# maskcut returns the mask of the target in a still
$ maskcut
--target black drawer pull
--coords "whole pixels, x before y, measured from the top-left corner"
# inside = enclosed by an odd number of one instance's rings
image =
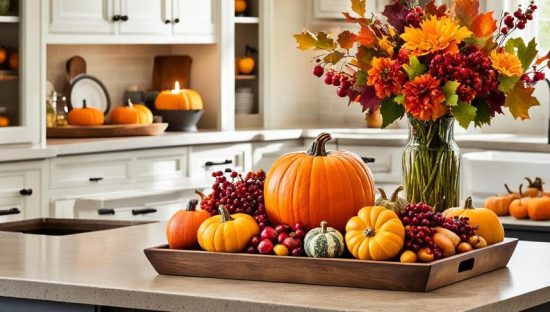
[[[0,210],[0,216],[11,215],[15,214],[19,214],[22,212],[17,208],[10,208],[12,209]]]
[[[121,21],[125,22],[129,20],[129,19],[128,15],[123,15],[120,17]]]
[[[231,168],[227,168],[223,171],[226,173],[231,173],[233,170]]]
[[[171,21],[168,19],[167,18],[164,22],[165,24],[169,24]]]
[[[112,18],[113,21],[116,22],[120,20],[121,16],[119,15],[114,15]]]
[[[19,195],[26,196],[31,196],[33,192],[34,191],[30,188],[23,188],[25,189],[21,189],[19,193],[21,194]]]
[[[89,180],[91,182],[98,182],[104,179],[103,177],[90,177]]]
[[[375,163],[375,158],[365,157],[361,157],[361,159],[362,159],[364,163]]]
[[[101,208],[97,210],[99,216],[100,215],[115,215],[115,210],[110,208]]]
[[[219,165],[223,165],[232,164],[233,162],[233,160],[226,159],[225,161],[219,162],[208,161],[203,164],[207,167]]]
[[[132,212],[133,215],[147,214],[152,213],[156,213],[157,211],[157,209],[151,208],[146,208],[142,209],[133,209]]]

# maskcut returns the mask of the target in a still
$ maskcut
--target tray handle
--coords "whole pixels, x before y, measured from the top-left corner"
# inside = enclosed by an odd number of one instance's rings
[[[458,263],[458,273],[460,273],[472,270],[474,267],[475,263],[475,259],[473,258],[468,258],[470,259],[466,259]]]

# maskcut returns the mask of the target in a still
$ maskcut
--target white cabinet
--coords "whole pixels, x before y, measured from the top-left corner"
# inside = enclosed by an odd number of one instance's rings
[[[170,17],[171,15],[169,2],[171,0],[120,0],[121,10],[120,10],[122,18],[125,20],[120,23],[119,34],[170,34],[172,26]]]
[[[0,165],[0,222],[13,221],[41,217],[41,180],[42,176],[41,171],[42,166],[40,162],[32,162],[28,163],[4,164]]]
[[[313,0],[312,3],[313,7],[312,10],[312,14],[314,19],[344,19],[342,12],[351,12],[351,6],[350,1],[340,0]],[[376,11],[382,12],[384,5],[388,2],[385,0],[368,0],[367,3],[367,17],[372,13]]]
[[[91,1],[65,0],[50,0],[50,20],[49,31],[53,33],[68,33],[91,34],[114,34],[116,25],[112,19],[115,14],[115,5],[119,2],[115,0],[95,0]]]
[[[195,146],[191,148],[191,154],[189,163],[190,173],[190,177],[209,177],[213,171],[235,170],[241,173],[246,172],[252,169],[252,149],[251,144],[247,143],[241,144],[225,144],[215,145]]]
[[[215,9],[214,1],[216,0],[172,0],[173,6],[172,10],[173,18],[173,33],[177,35],[195,35],[204,36],[213,35],[215,26],[214,7]]]

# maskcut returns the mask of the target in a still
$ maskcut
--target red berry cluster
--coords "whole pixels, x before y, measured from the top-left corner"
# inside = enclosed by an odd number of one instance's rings
[[[504,26],[502,26],[500,30],[501,34],[506,35],[508,34],[516,28],[521,30],[525,28],[527,22],[533,19],[533,13],[539,8],[534,3],[534,1],[531,1],[528,7],[525,12],[522,10],[521,5],[518,8],[512,15],[505,11],[503,20]]]
[[[467,242],[469,237],[476,235],[475,228],[468,224],[468,218],[457,217],[451,218],[444,217],[440,212],[434,213],[432,207],[422,202],[417,204],[408,204],[403,211],[399,212],[399,217],[405,226],[405,247],[410,250],[416,252],[422,248],[427,248],[434,255],[434,259],[440,259],[442,256],[442,251],[434,242],[432,237],[435,232],[435,227],[442,227],[452,231],[460,237],[462,241]]]
[[[268,226],[263,229],[260,234],[252,237],[246,250],[247,253],[272,254],[274,246],[278,244],[285,246],[288,251],[288,254],[294,256],[302,256],[304,252],[303,245],[303,238],[305,237],[306,231],[302,223],[299,222],[293,226],[286,225],[278,225],[275,227]]]
[[[344,97],[349,96],[356,81],[355,77],[343,72],[337,72],[330,70],[326,72],[324,79],[325,84],[330,85],[337,87],[336,92],[339,97]],[[313,74],[318,77],[322,77],[325,72],[324,68],[318,64],[313,69]]]
[[[212,186],[212,192],[207,196],[201,195],[201,209],[208,211],[211,215],[215,215],[219,213],[217,208],[221,205],[225,205],[228,210],[231,214],[238,213],[244,213],[253,216],[262,230],[269,222],[265,211],[263,189],[266,173],[261,169],[256,172],[249,172],[244,178],[240,173],[233,171],[229,173],[229,180],[225,175],[223,171],[212,172],[212,176],[216,179]]]
[[[530,73],[526,73],[522,75],[520,79],[526,83],[532,85],[539,81],[543,80],[545,79],[545,75],[544,72],[538,71],[537,72],[536,68],[533,68],[534,72]]]
[[[413,10],[412,10],[406,15],[405,20],[405,25],[408,26],[416,27],[420,27],[420,24],[424,16],[424,12],[422,8],[418,6]]]
[[[456,91],[461,101],[468,102],[472,101],[476,96],[485,96],[497,89],[498,85],[497,74],[491,65],[490,59],[476,46],[472,46],[464,53],[453,54],[448,52],[436,55],[429,64],[429,70],[431,75],[438,78],[444,83],[450,80],[458,81],[460,85]]]

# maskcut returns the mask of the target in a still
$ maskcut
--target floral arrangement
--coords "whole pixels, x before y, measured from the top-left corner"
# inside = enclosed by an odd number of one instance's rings
[[[472,123],[479,127],[490,123],[492,118],[503,113],[503,107],[507,107],[515,119],[529,119],[528,109],[539,104],[533,94],[533,85],[544,78],[543,69],[548,66],[548,55],[538,58],[535,39],[525,43],[523,39],[510,37],[515,31],[524,29],[527,23],[532,20],[537,7],[533,1],[525,8],[520,7],[513,13],[504,12],[498,22],[493,16],[493,12],[479,13],[479,0],[452,0],[450,6],[436,5],[434,0],[422,7],[415,0],[397,0],[386,6],[381,15],[366,16],[366,0],[351,0],[352,13],[343,13],[347,22],[357,24],[358,32],[344,31],[338,34],[336,40],[324,32],[313,33],[306,31],[293,35],[300,50],[319,50],[313,72],[316,77],[324,77],[325,84],[335,86],[338,97],[349,97],[349,103],[360,103],[364,111],[370,112],[380,109],[385,127],[406,114],[411,118],[420,121],[435,121],[443,117],[453,116],[462,127],[466,128]]]

